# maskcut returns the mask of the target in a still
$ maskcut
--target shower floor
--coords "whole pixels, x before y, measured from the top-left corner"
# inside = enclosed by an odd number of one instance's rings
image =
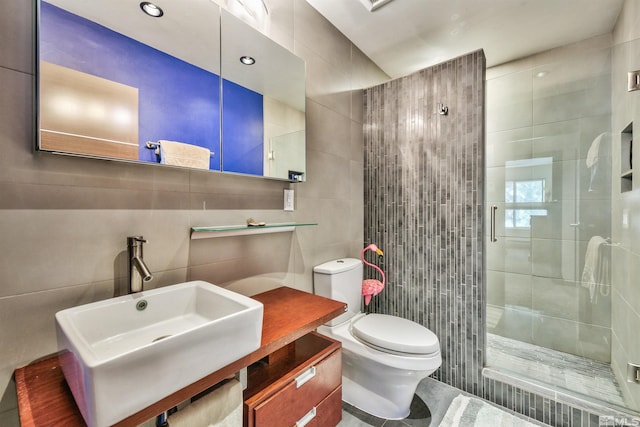
[[[609,364],[511,339],[493,334],[487,334],[487,366],[504,370],[569,391],[583,395],[587,397],[623,407],[626,407],[620,388]]]

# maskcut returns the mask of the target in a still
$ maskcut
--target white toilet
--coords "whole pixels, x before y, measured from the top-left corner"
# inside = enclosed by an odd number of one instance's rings
[[[363,264],[359,259],[346,258],[325,263],[314,268],[314,286],[315,294],[348,303],[348,311],[333,320],[318,328],[318,332],[342,342],[343,358],[343,400],[348,403],[370,414],[387,419],[403,419],[409,415],[411,402],[419,382],[432,373],[442,364],[439,341],[434,333],[415,322],[395,316],[361,313],[361,287],[363,276]]]

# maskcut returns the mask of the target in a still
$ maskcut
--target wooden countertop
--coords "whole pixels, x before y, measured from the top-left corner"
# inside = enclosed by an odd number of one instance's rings
[[[264,307],[262,339],[260,348],[239,360],[182,389],[123,420],[117,426],[136,426],[172,407],[202,392],[245,367],[279,350],[344,312],[346,304],[286,287],[281,287],[251,297],[263,303]],[[55,355],[15,370],[15,377],[21,427],[59,426],[84,426],[85,424],[64,378],[57,355]]]

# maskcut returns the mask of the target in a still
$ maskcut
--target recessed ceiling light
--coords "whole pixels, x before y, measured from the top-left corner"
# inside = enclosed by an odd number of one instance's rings
[[[537,79],[538,78],[541,78],[547,75],[549,73],[546,71],[541,71],[536,74]]]
[[[140,4],[140,8],[141,8],[143,12],[152,17],[156,17],[157,18],[163,16],[164,13],[162,9],[158,6],[150,2],[141,2]]]
[[[240,58],[240,62],[244,64],[245,65],[252,65],[256,62],[254,58],[249,56],[243,56],[241,57]]]

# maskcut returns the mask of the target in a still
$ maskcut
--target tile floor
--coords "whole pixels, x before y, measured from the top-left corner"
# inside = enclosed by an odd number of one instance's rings
[[[451,402],[457,395],[462,394],[469,395],[469,394],[431,378],[426,378],[419,385],[416,391],[417,400],[415,397],[412,406],[412,413],[408,418],[401,420],[387,420],[378,418],[365,413],[343,402],[343,419],[338,425],[338,427],[404,427],[408,426],[415,427],[439,426]],[[543,424],[530,420],[528,421],[542,426]],[[522,415],[521,418],[528,419]],[[500,408],[510,412],[504,408]]]
[[[548,385],[580,394],[588,398],[593,398],[622,407],[626,406],[619,386],[609,364],[574,355],[561,352],[492,334],[487,334],[487,366],[512,372],[520,376],[535,379]]]

